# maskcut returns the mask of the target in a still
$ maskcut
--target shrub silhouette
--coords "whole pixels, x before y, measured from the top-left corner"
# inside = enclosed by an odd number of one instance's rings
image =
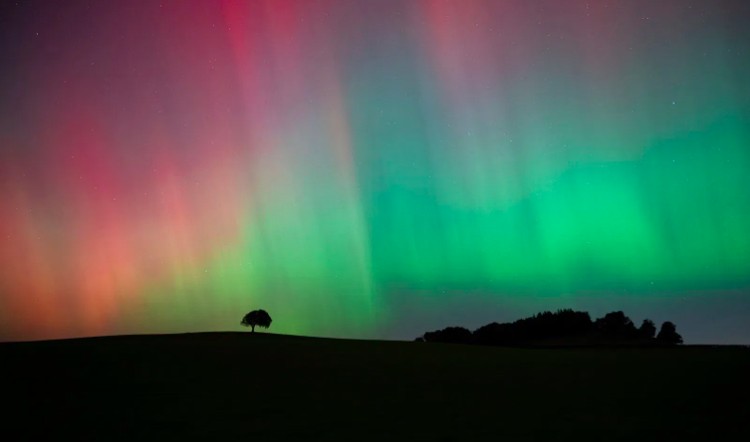
[[[270,327],[272,320],[269,314],[265,310],[259,309],[261,310],[255,310],[248,313],[244,316],[241,322],[241,325],[251,327],[251,330],[253,333],[256,326],[266,328]]]
[[[461,327],[448,327],[444,329],[425,333],[423,336],[423,340],[427,342],[456,343],[471,343],[472,339],[472,333],[468,329]]]
[[[654,322],[649,319],[645,319],[638,330],[638,334],[640,338],[645,339],[654,339],[656,332],[656,327]]]
[[[514,343],[517,334],[515,329],[511,323],[500,323],[494,322],[481,327],[474,331],[473,335],[475,343],[486,345],[508,345]]]
[[[656,338],[660,343],[672,345],[682,344],[683,340],[680,334],[677,333],[675,324],[669,321],[665,321],[662,325],[660,330]]]

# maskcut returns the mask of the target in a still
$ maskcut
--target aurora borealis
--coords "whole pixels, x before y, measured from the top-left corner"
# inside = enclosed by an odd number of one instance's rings
[[[567,306],[598,314],[623,309],[634,319],[674,320],[687,342],[750,343],[750,33],[750,1],[289,1],[4,1],[0,12],[0,340],[93,335],[239,329],[239,320],[249,310],[262,307],[273,315],[273,332],[348,337],[411,338],[429,329],[458,324],[470,327]]]

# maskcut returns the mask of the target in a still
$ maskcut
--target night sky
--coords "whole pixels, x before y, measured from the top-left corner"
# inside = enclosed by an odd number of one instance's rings
[[[594,317],[622,309],[634,320],[674,321],[687,343],[750,343],[750,1],[579,1],[89,1],[3,1],[0,13],[0,340],[14,340],[130,333],[239,330],[242,316],[254,308],[266,308],[274,319],[271,332],[409,340],[428,330],[457,324],[470,328],[559,308],[587,309]]]

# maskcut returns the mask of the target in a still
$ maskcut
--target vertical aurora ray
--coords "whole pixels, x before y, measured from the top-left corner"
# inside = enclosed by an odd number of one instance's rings
[[[0,7],[0,54],[5,61],[0,83],[0,339],[23,339],[101,334],[229,329],[252,307],[264,307],[274,315],[274,331],[338,336],[409,337],[430,328],[457,323],[472,326],[551,308],[574,307],[598,313],[623,308],[635,318],[675,319],[688,341],[748,342],[750,331],[743,323],[750,311],[750,115],[750,39],[744,28],[750,7],[742,1],[585,2],[523,1],[325,1],[121,2],[27,2]],[[726,333],[719,336],[701,314],[724,315]]]

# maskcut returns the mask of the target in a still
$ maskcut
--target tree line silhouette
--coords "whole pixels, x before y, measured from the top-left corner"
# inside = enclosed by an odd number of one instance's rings
[[[500,323],[494,322],[481,327],[473,332],[463,327],[449,327],[439,330],[424,333],[417,341],[509,346],[516,345],[594,345],[598,344],[629,345],[673,345],[682,344],[682,338],[676,330],[676,325],[669,321],[664,322],[657,335],[655,322],[646,318],[638,328],[622,311],[611,312],[602,317],[592,321],[589,313],[570,309],[562,309],[555,312],[546,311],[527,318],[520,319],[510,323]]]

